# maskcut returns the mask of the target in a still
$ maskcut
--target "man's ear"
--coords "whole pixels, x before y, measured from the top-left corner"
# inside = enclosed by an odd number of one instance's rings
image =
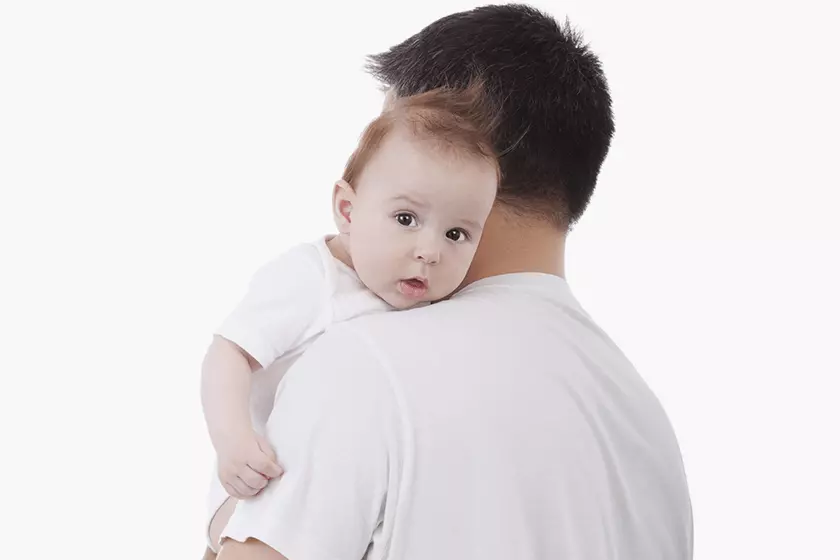
[[[353,188],[347,181],[340,180],[334,185],[333,198],[333,209],[334,219],[339,232],[342,234],[348,234],[350,230],[350,226],[352,219],[353,204],[355,200],[356,194]]]

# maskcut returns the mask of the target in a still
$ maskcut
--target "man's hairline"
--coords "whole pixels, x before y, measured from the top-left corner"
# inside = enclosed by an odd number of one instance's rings
[[[571,224],[558,225],[557,223],[543,212],[527,209],[528,203],[524,201],[521,206],[513,202],[505,202],[502,195],[500,198],[497,190],[497,198],[493,207],[494,209],[499,208],[503,211],[506,218],[511,218],[521,225],[525,225],[529,221],[538,223],[551,225],[564,234],[568,233],[571,228]],[[383,85],[382,90],[384,94],[382,109],[383,113],[389,109],[389,100],[398,97],[405,97],[399,95],[398,88],[394,85]],[[498,186],[499,192],[502,188],[501,182]]]

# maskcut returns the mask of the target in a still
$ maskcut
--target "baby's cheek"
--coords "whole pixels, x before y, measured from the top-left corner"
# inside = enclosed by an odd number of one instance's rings
[[[454,276],[453,280],[456,284],[460,284],[467,272],[471,264],[475,251],[464,251],[458,258],[456,266],[454,267],[453,276]]]

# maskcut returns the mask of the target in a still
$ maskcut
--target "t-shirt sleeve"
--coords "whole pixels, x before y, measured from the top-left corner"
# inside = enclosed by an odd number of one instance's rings
[[[215,333],[236,344],[251,355],[263,367],[267,367],[280,356],[300,344],[308,331],[319,319],[327,306],[326,275],[315,246],[302,245],[294,248],[262,266],[251,279],[246,293],[217,329]]]
[[[338,325],[325,334],[309,348],[287,374],[279,387],[274,409],[268,421],[266,435],[275,450],[285,474],[273,481],[256,497],[239,503],[222,536],[243,542],[251,537],[260,540],[291,560],[327,560],[363,558],[377,528],[382,522],[389,490],[396,486],[395,474],[398,417],[393,394],[381,364],[346,326]]]

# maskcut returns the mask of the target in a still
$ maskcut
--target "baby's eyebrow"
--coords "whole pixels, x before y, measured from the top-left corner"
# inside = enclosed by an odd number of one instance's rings
[[[477,222],[467,219],[463,219],[465,220],[460,220],[462,225],[467,227],[469,229],[477,230],[481,230],[482,226]]]
[[[406,202],[414,206],[423,208],[427,208],[428,204],[422,202],[407,195],[396,195],[389,200],[393,201],[397,201]]]

